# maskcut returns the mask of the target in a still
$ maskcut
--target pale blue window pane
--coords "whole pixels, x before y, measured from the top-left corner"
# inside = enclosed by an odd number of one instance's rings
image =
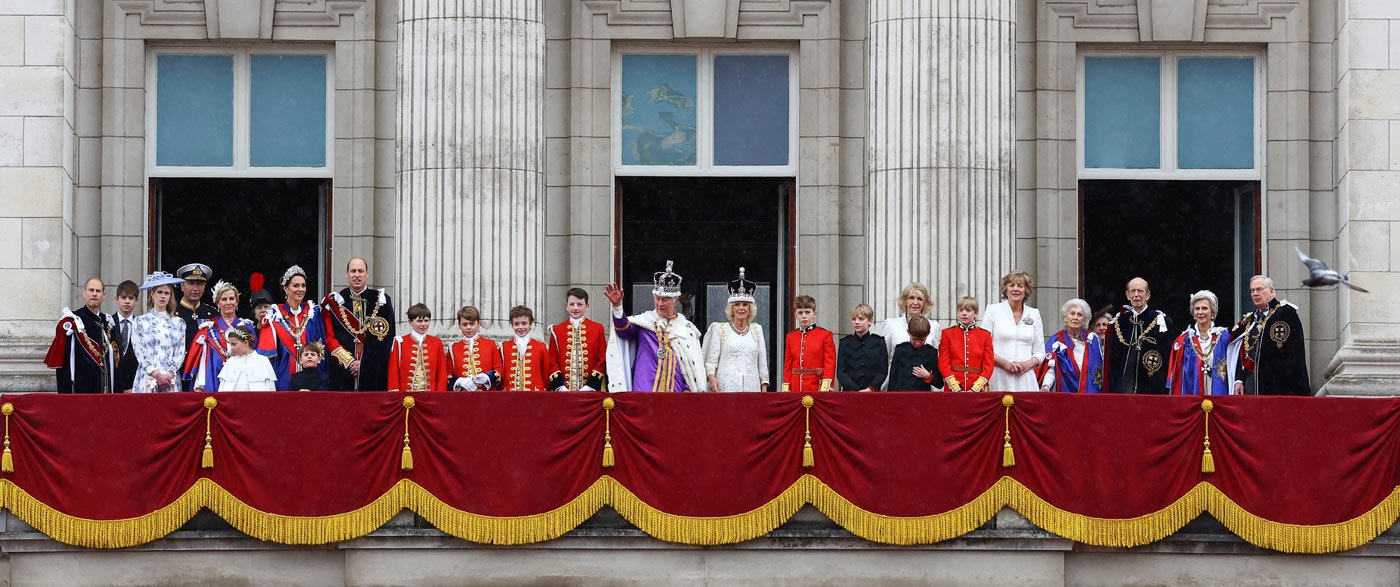
[[[1090,57],[1085,60],[1084,103],[1085,155],[1085,168],[1151,169],[1160,167],[1160,61],[1154,57]]]
[[[1178,63],[1178,162],[1181,169],[1252,169],[1254,165],[1255,144],[1254,129],[1254,59],[1249,57],[1235,58],[1182,58]]]
[[[324,167],[326,163],[326,106],[327,87],[326,57],[322,55],[251,55],[250,120],[250,164],[255,167]]]
[[[162,166],[233,166],[233,57],[229,55],[184,55],[162,54],[157,57],[156,136],[156,163]]]
[[[667,165],[696,166],[696,121],[697,55],[684,55],[623,55],[620,112],[622,127],[622,164],[627,165]]]
[[[719,55],[714,58],[714,159],[716,165],[787,165],[789,161],[789,59],[787,55]]]

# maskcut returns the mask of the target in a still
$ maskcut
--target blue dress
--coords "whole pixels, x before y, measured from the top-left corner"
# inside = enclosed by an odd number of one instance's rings
[[[1231,390],[1227,348],[1231,340],[1229,331],[1221,326],[1213,327],[1203,336],[1192,326],[1178,336],[1173,344],[1168,375],[1168,386],[1172,395],[1229,395]],[[1203,362],[1201,354],[1207,356]]]
[[[1098,393],[1102,391],[1103,375],[1103,355],[1101,341],[1095,333],[1089,332],[1079,343],[1085,347],[1082,361],[1076,361],[1074,355],[1074,341],[1067,331],[1061,330],[1046,341],[1045,350],[1055,375],[1051,391],[1073,393]]]
[[[325,343],[325,331],[323,318],[317,305],[310,302],[304,302],[294,313],[286,304],[278,304],[270,308],[258,333],[258,353],[268,357],[277,376],[277,390],[290,390],[290,376],[297,371],[299,348],[310,342]],[[329,361],[322,361],[318,368],[324,377],[329,378]]]
[[[202,324],[191,345],[185,364],[185,376],[193,381],[192,389],[202,389],[207,392],[217,392],[219,385],[219,373],[228,357],[227,332],[237,326],[243,326],[255,333],[258,331],[251,320],[235,317],[230,323],[220,316]]]

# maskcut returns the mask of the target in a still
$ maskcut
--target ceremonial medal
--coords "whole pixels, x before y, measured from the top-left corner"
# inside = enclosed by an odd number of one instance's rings
[[[658,360],[665,360],[668,355],[668,350],[664,347],[658,346],[656,353]]]
[[[1143,355],[1142,362],[1147,371],[1149,378],[1162,368],[1163,364],[1162,356],[1158,351],[1152,350]]]
[[[1291,329],[1287,323],[1283,322],[1277,322],[1269,326],[1269,338],[1275,342],[1277,348],[1281,350],[1291,334]]]
[[[381,341],[386,337],[390,329],[390,326],[387,320],[379,316],[375,316],[368,319],[366,324],[367,330]]]

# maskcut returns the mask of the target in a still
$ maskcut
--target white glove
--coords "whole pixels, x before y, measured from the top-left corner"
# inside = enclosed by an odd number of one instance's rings
[[[562,385],[558,387],[553,391],[568,391],[567,385],[566,387]]]
[[[476,384],[469,378],[460,378],[455,381],[453,388],[466,391],[475,391],[477,388]]]
[[[479,373],[472,377],[472,379],[477,385],[481,386],[485,386],[491,381],[488,375],[484,373]]]
[[[589,386],[586,385],[582,387],[581,386],[580,391],[597,391],[595,390]]]

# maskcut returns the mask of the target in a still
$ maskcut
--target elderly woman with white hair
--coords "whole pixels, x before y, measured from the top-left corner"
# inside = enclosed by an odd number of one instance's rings
[[[1230,395],[1230,374],[1228,349],[1230,336],[1228,329],[1213,324],[1218,311],[1218,297],[1208,290],[1201,290],[1190,296],[1190,310],[1195,323],[1179,335],[1173,343],[1167,378],[1168,387],[1172,395]]]
[[[1085,327],[1091,311],[1087,301],[1076,298],[1063,303],[1061,310],[1063,328],[1046,341],[1045,350],[1049,365],[1042,380],[1041,390],[1071,393],[1098,393],[1102,391],[1103,373],[1102,341],[1097,334]]]

